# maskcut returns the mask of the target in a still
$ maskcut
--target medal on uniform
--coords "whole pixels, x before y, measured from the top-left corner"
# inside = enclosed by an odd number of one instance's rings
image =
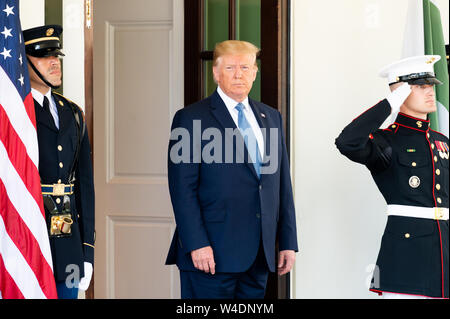
[[[419,187],[421,182],[419,177],[415,176],[413,176],[409,179],[409,183],[410,187],[415,189]]]
[[[449,148],[446,142],[438,141],[436,141],[436,146],[440,156],[443,159],[449,159]]]

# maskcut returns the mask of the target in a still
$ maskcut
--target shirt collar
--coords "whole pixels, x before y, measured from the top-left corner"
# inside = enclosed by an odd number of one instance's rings
[[[411,129],[423,132],[427,132],[430,126],[430,121],[417,118],[400,112],[397,117],[396,121],[395,122],[401,126]]]
[[[41,107],[43,106],[44,96],[46,96],[48,99],[50,104],[51,98],[51,89],[49,89],[49,90],[45,95],[41,93],[41,92],[33,88],[31,88],[32,95],[34,99],[38,102]]]
[[[222,99],[226,106],[229,111],[230,112],[234,110],[235,111],[236,106],[240,103],[238,102],[226,95],[220,87],[221,86],[218,86],[217,91],[219,95]],[[244,105],[244,111],[250,110],[249,100],[247,96],[244,101],[240,102]]]

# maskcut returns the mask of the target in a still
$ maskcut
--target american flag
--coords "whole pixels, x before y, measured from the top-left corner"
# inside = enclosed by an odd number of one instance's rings
[[[57,298],[53,270],[52,260],[43,205],[38,168],[38,146],[33,98],[32,98],[26,57],[19,17],[19,0],[0,0],[0,298],[10,299],[33,298],[39,299]]]

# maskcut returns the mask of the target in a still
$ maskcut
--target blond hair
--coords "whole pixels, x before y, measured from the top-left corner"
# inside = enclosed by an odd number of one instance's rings
[[[260,49],[251,43],[250,42],[234,40],[229,40],[219,43],[215,47],[213,57],[213,66],[217,66],[218,60],[221,57],[225,55],[236,55],[247,54],[255,56],[255,66],[256,64],[256,58],[260,52]]]

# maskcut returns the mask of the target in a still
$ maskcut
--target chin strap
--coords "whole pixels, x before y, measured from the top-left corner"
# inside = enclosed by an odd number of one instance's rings
[[[31,66],[34,71],[43,82],[48,86],[53,89],[57,89],[61,86],[55,86],[48,82],[37,69],[29,59],[28,62],[30,66]]]

